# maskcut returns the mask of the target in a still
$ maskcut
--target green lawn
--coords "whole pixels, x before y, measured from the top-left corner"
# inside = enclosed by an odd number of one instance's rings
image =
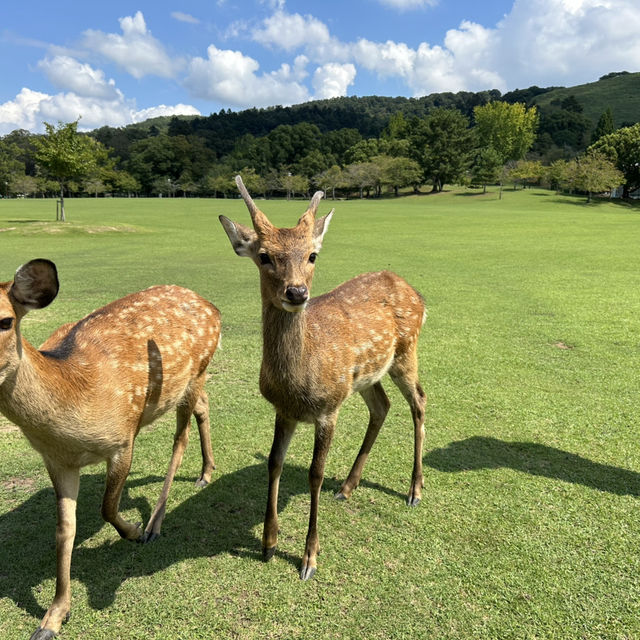
[[[350,468],[365,432],[367,413],[359,396],[345,402],[328,461],[319,517],[322,552],[316,577],[307,583],[297,579],[308,519],[307,469],[312,450],[312,427],[301,424],[290,448],[281,483],[279,551],[270,563],[262,564],[260,541],[274,412],[259,394],[257,380],[261,353],[260,306],[256,267],[235,256],[216,217],[221,213],[248,224],[248,213],[241,200],[155,199],[68,199],[66,226],[54,222],[54,201],[0,200],[0,279],[10,280],[18,265],[38,256],[56,261],[62,289],[51,307],[31,313],[23,323],[24,336],[37,345],[59,324],[77,319],[111,299],[159,282],[186,285],[212,300],[223,313],[223,340],[211,367],[212,439],[217,466],[212,484],[200,492],[193,487],[201,466],[196,430],[171,495],[161,539],[147,546],[123,542],[99,514],[105,467],[87,467],[83,473],[78,508],[78,531],[72,565],[73,615],[61,638],[388,639],[634,639],[640,636],[640,208],[559,196],[541,189],[482,195],[464,191],[380,201],[323,202],[319,211],[337,207],[316,267],[316,295],[359,273],[384,268],[395,270],[423,293],[430,311],[420,343],[421,381],[428,394],[423,502],[414,510],[404,506],[412,466],[412,427],[408,407],[390,382],[384,383],[393,404],[356,492],[347,503],[332,498]],[[55,579],[54,498],[42,461],[18,430],[0,420],[0,638],[28,638],[53,597]],[[146,521],[159,494],[171,450],[173,416],[140,433],[122,505],[126,518]],[[277,225],[293,226],[307,202],[257,201]]]

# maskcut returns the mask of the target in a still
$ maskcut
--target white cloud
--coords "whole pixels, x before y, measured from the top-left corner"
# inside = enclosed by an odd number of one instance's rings
[[[162,77],[173,77],[178,70],[183,64],[181,60],[175,60],[169,57],[161,43],[153,37],[147,27],[142,13],[138,11],[135,15],[119,19],[122,34],[106,34],[100,31],[88,30],[84,33],[83,43],[85,47],[98,53],[122,67],[133,76],[138,79],[146,75],[156,75]]]
[[[81,96],[108,99],[116,99],[120,96],[113,79],[106,81],[103,71],[94,69],[87,64],[78,61],[68,56],[56,56],[52,58],[46,58],[38,63],[38,68],[43,70],[53,85],[60,89],[69,90]]]
[[[36,116],[41,102],[49,96],[40,92],[33,91],[27,88],[23,88],[14,100],[0,104],[0,135],[4,135],[15,129],[24,129],[29,131],[33,131],[42,126]]]
[[[495,48],[496,60],[505,59],[503,74],[511,88],[537,84],[543,86],[572,84],[594,80],[604,73],[617,70],[636,71],[640,69],[640,14],[636,0],[516,0],[511,12],[497,26],[498,41]]]
[[[377,43],[365,39],[361,39],[352,46],[352,54],[354,58],[361,66],[382,76],[399,76],[406,79],[410,77],[416,60],[416,52],[405,44],[388,41],[384,43]]]
[[[210,44],[207,59],[196,57],[191,60],[184,84],[194,96],[242,107],[254,106],[259,107],[281,104],[295,104],[309,99],[308,89],[299,82],[302,74],[302,65],[306,64],[306,58],[299,56],[292,67],[285,63],[276,71],[268,74],[256,75],[260,65],[256,60],[237,51],[221,50]]]
[[[80,118],[79,129],[88,130],[105,125],[118,127],[162,115],[200,115],[199,111],[190,105],[178,104],[174,106],[161,105],[141,110],[136,109],[135,101],[125,100],[119,92],[115,99],[109,100],[77,95],[71,92],[51,95],[23,88],[15,99],[0,105],[0,135],[4,135],[19,127],[33,132],[42,132],[44,120],[51,123],[75,121]]]
[[[323,22],[311,16],[304,17],[299,14],[288,14],[283,11],[278,11],[263,21],[263,27],[253,31],[253,40],[267,46],[276,46],[287,51],[302,47],[310,43],[323,43],[330,40],[329,30]]]
[[[171,12],[171,17],[178,21],[187,23],[192,24],[199,24],[200,20],[189,14],[178,11]]]
[[[332,37],[326,25],[315,17],[309,15],[289,14],[279,9],[274,14],[263,21],[261,27],[253,30],[252,37],[255,41],[269,48],[280,49],[290,52],[296,49],[301,49],[317,63],[340,62],[346,62],[349,56],[349,46]]]
[[[314,73],[312,84],[315,92],[314,99],[324,99],[345,96],[347,92],[347,88],[353,84],[356,74],[356,69],[354,65],[349,63],[345,64],[329,63],[316,69]]]
[[[131,112],[131,122],[141,122],[148,119],[162,116],[185,115],[201,115],[200,111],[191,105],[179,104],[172,106],[168,106],[163,104],[133,112]]]

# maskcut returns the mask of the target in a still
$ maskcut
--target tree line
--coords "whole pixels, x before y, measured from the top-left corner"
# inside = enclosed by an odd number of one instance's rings
[[[378,127],[374,99],[368,99],[364,126],[322,130],[318,124],[304,121],[293,124],[279,124],[268,131],[263,119],[252,115],[264,130],[248,127],[222,150],[198,132],[210,120],[215,123],[232,122],[227,113],[205,118],[171,118],[163,129],[152,123],[145,127],[114,129],[104,127],[85,135],[78,132],[78,122],[46,126],[46,135],[33,135],[19,129],[0,139],[0,195],[56,195],[61,200],[64,217],[64,194],[104,195],[225,196],[236,194],[232,177],[240,172],[252,193],[292,197],[320,187],[331,197],[341,196],[370,197],[410,189],[417,191],[426,185],[435,192],[447,184],[489,185],[510,181],[526,185],[543,181],[552,187],[595,193],[623,184],[625,196],[639,187],[640,124],[615,130],[611,110],[605,111],[591,134],[590,144],[581,154],[570,148],[569,158],[540,154],[540,139],[551,134],[542,130],[540,110],[523,102],[492,99],[491,91],[480,94],[447,94],[460,109],[447,103],[428,106],[411,99],[398,99],[406,108],[386,116],[384,127]],[[579,115],[577,101],[566,98],[560,110]],[[246,123],[252,122],[250,109],[236,116]],[[363,135],[367,127],[380,129],[377,135]],[[291,110],[309,115],[310,106]],[[318,121],[328,128],[329,115]],[[274,108],[274,118],[281,110]]]

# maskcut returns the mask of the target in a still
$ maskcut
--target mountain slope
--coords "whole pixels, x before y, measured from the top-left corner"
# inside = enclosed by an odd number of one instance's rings
[[[583,108],[583,114],[591,120],[595,125],[603,112],[610,106],[616,127],[627,125],[640,121],[640,73],[630,73],[622,72],[609,74],[594,82],[566,88],[562,87],[556,88],[535,97],[532,102],[543,107],[553,106],[560,103],[569,96],[573,95]]]

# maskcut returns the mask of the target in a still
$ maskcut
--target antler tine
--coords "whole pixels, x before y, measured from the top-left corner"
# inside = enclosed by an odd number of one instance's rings
[[[308,210],[315,217],[319,204],[321,200],[325,195],[323,191],[318,191],[314,193],[314,194],[311,200]]]
[[[258,208],[255,204],[250,195],[244,184],[240,175],[236,175],[235,181],[240,193],[248,208],[251,215],[252,219],[254,219],[256,214],[260,212]]]

